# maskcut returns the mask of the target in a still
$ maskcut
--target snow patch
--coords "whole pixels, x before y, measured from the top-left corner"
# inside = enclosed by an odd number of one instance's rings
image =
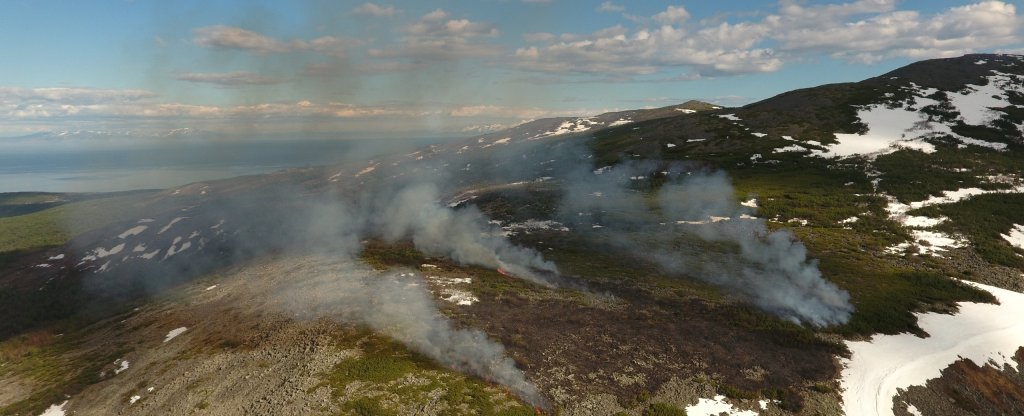
[[[125,243],[121,243],[108,250],[102,247],[97,247],[94,251],[96,258],[103,258],[120,253],[125,247]]]
[[[157,234],[161,234],[165,232],[170,229],[173,225],[182,220],[186,219],[188,217],[177,217],[173,219],[170,222],[162,228],[161,229]]]
[[[700,398],[696,405],[687,406],[685,410],[687,415],[692,416],[718,416],[724,413],[730,416],[757,416],[758,412],[747,410],[742,410],[734,409],[733,405],[727,402],[726,397],[722,395],[717,395],[710,399]]]
[[[596,123],[589,119],[582,118],[580,119],[564,121],[557,127],[553,130],[545,132],[531,138],[529,140],[534,140],[549,137],[574,133],[580,133],[590,130],[593,126],[601,123]]]
[[[734,114],[726,114],[722,115],[717,115],[717,117],[725,119],[732,121],[741,121],[741,119]]]
[[[850,359],[841,359],[844,366],[841,376],[843,407],[846,415],[893,415],[893,397],[902,389],[923,384],[930,379],[940,377],[940,371],[960,358],[968,359],[979,365],[991,363],[998,368],[1014,364],[1011,358],[1019,347],[1024,346],[1024,294],[971,282],[964,282],[993,294],[1000,304],[960,303],[958,314],[926,313],[916,314],[920,327],[931,336],[922,339],[912,334],[877,335],[866,341],[850,341],[846,343],[851,353]]]
[[[149,227],[145,225],[138,225],[123,232],[117,236],[121,239],[124,239],[130,236],[138,235],[145,231]]]
[[[163,342],[165,343],[171,340],[185,332],[187,329],[187,327],[179,327],[168,332]]]
[[[777,148],[773,151],[774,153],[795,152],[807,152],[811,150],[799,145],[793,144],[785,147]]]
[[[1002,238],[1010,244],[1015,247],[1022,249],[1024,249],[1024,225],[1014,224],[1007,234],[1001,234]]]
[[[1024,93],[1024,88],[1016,81],[1012,75],[997,73],[988,77],[986,85],[967,85],[963,91],[947,93],[951,103],[956,107],[965,123],[972,125],[987,125],[991,121],[999,117],[1000,112],[990,109],[1004,107],[1010,105],[1006,95],[1007,91],[1013,90]]]
[[[379,164],[375,163],[363,169],[354,175],[354,177],[359,177],[374,171],[377,167]]]
[[[612,122],[607,125],[611,127],[628,124],[633,122],[632,120],[623,118]]]
[[[915,228],[931,228],[948,220],[948,218],[942,217],[938,218],[934,218],[922,216],[907,216],[902,219],[903,226]]]
[[[757,208],[758,206],[758,201],[756,198],[752,198],[746,201],[743,201],[739,204],[742,206],[752,208]]]
[[[684,108],[676,108],[673,110],[681,112],[685,114],[691,114],[696,112],[695,110]]]
[[[541,220],[530,219],[519,223],[511,223],[501,228],[508,233],[506,235],[513,235],[522,232],[528,234],[532,231],[544,230],[566,232],[571,230],[563,224],[559,222],[551,220]]]
[[[55,256],[53,256],[48,258],[48,261],[61,260],[65,258],[65,255],[63,254],[59,254]]]
[[[54,404],[47,408],[44,412],[39,415],[41,416],[65,416],[65,412],[64,408],[68,401],[66,400],[60,404]]]
[[[115,374],[119,374],[124,371],[125,371],[129,368],[130,364],[128,360],[123,359],[115,360],[115,364],[119,364],[118,368],[115,368],[114,371]]]

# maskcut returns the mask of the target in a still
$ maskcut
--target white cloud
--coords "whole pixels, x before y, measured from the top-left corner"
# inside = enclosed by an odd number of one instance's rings
[[[244,50],[259,53],[275,53],[286,52],[290,50],[287,44],[272,38],[242,28],[220,25],[198,28],[194,30],[194,41],[197,45],[211,48]]]
[[[657,22],[663,25],[669,25],[680,24],[689,19],[690,15],[688,11],[683,6],[668,6],[666,10],[655,15],[653,19]]]
[[[184,73],[177,76],[176,80],[198,83],[206,83],[229,87],[233,87],[251,85],[271,85],[280,83],[279,79],[264,76],[250,72],[242,71],[219,73]]]
[[[59,87],[45,88],[0,87],[0,105],[54,103],[79,105],[101,103],[128,103],[157,97],[155,93],[146,90],[136,89],[107,89]]]
[[[298,51],[311,51],[337,57],[342,56],[347,48],[363,45],[363,40],[326,36],[308,40],[299,39],[288,41],[283,41],[248,30],[236,27],[218,25],[193,29],[194,43],[200,46],[218,49],[229,49],[246,51],[259,54],[282,53]]]
[[[605,1],[601,3],[597,9],[597,11],[604,12],[610,12],[617,13],[625,11],[625,7],[620,5],[615,4],[610,1]]]
[[[405,34],[398,47],[382,48],[373,48],[368,51],[370,56],[381,58],[387,57],[412,58],[427,60],[443,60],[472,57],[492,56],[498,54],[498,48],[484,42],[484,39],[499,36],[499,30],[492,24],[473,21],[464,18],[460,19],[452,18],[449,13],[441,9],[437,9],[424,15],[417,21],[407,26],[402,30]]]
[[[861,0],[839,4],[809,5],[797,0],[782,0],[775,13],[755,19],[723,22],[710,20],[694,21],[683,6],[671,6],[648,18],[633,18],[635,27],[614,26],[589,34],[568,33],[557,35],[558,42],[547,36],[526,38],[528,42],[543,44],[523,46],[516,50],[514,65],[524,70],[563,73],[615,74],[634,76],[681,68],[690,71],[682,77],[712,76],[777,71],[789,60],[824,54],[850,62],[869,63],[892,57],[905,57],[915,59],[952,56],[988,48],[1019,45],[1024,39],[1024,22],[1013,4],[1000,1],[986,1],[947,9],[931,15],[924,15],[917,11],[896,9],[896,0]],[[620,7],[609,1],[598,7],[599,11],[620,11]]]
[[[901,57],[916,59],[955,56],[982,48],[1021,43],[1024,20],[1016,14],[1016,6],[999,1],[987,1],[952,8],[932,16],[922,16],[918,11],[890,11],[837,25],[807,27],[800,30],[782,30],[774,27],[775,37],[780,42],[779,51],[802,53],[811,52],[826,52],[837,58],[855,62],[872,63],[884,58]],[[803,19],[806,12],[793,16],[782,16],[775,24],[782,26],[796,20]]]
[[[368,2],[352,10],[353,14],[380,17],[392,17],[402,12],[393,6],[382,6]]]

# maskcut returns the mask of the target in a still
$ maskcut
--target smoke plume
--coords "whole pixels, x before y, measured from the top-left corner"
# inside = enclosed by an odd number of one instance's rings
[[[444,256],[462,264],[504,269],[513,275],[550,287],[556,286],[553,277],[558,269],[534,250],[514,245],[494,230],[487,222],[487,218],[473,206],[456,210],[440,205],[441,195],[437,185],[427,183],[407,187],[400,190],[391,198],[379,201],[369,223],[373,227],[373,231],[389,242],[409,237],[418,249],[431,256]],[[545,276],[534,270],[546,272]]]
[[[752,216],[754,209],[740,206],[736,201],[733,187],[724,172],[708,172],[696,166],[681,164],[668,165],[652,161],[637,161],[597,170],[578,170],[569,176],[563,196],[561,217],[581,229],[591,223],[621,249],[638,257],[652,260],[668,273],[696,277],[742,295],[763,309],[793,321],[818,326],[841,324],[848,321],[853,310],[847,293],[822,277],[815,260],[808,259],[806,248],[788,230],[769,231],[764,220]],[[687,236],[695,236],[705,243],[680,249]]]
[[[547,408],[548,404],[537,388],[505,353],[503,346],[491,340],[480,330],[456,328],[449,319],[440,314],[433,299],[414,272],[377,272],[348,261],[336,259],[325,263],[317,262],[293,273],[304,277],[294,280],[285,293],[290,307],[310,316],[335,316],[344,321],[368,326],[441,363],[446,366],[502,385],[532,405]]]

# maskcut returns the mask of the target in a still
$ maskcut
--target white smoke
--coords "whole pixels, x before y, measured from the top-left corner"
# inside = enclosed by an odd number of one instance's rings
[[[566,184],[562,206],[562,215],[565,221],[592,221],[602,226],[599,232],[606,234],[621,249],[641,258],[652,259],[669,273],[700,278],[743,295],[762,308],[789,320],[817,326],[847,323],[853,311],[849,294],[823,278],[815,260],[808,259],[806,248],[787,231],[769,231],[764,220],[751,217],[753,209],[742,207],[736,202],[734,190],[724,172],[707,172],[678,165],[661,170],[655,161],[623,163],[610,169],[594,172],[589,169],[575,173]],[[677,240],[684,235],[694,235],[707,242],[736,247],[730,251],[712,253],[672,248]],[[656,192],[650,192],[663,182]]]
[[[502,345],[489,339],[486,334],[478,330],[457,328],[448,318],[440,314],[431,295],[414,272],[378,272],[349,260],[322,262],[311,259],[296,274],[304,274],[301,279],[293,279],[284,291],[288,306],[294,311],[311,317],[334,316],[343,321],[369,326],[378,332],[392,338],[448,367],[506,386],[509,390],[534,406],[547,407],[547,402],[536,387],[506,354]]]
[[[511,274],[548,287],[555,287],[557,270],[554,264],[546,260],[535,250],[514,245],[487,222],[487,218],[473,206],[455,210],[441,204],[441,193],[436,185],[427,183],[405,187],[390,197],[377,201],[369,222],[375,232],[388,241],[410,238],[418,249],[431,256],[446,256],[460,263],[507,270]]]

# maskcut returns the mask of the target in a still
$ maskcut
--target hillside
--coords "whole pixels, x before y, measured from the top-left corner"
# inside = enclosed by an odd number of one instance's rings
[[[14,195],[0,199],[0,230],[34,238],[6,239],[0,251],[0,385],[0,414],[25,415],[60,409],[69,414],[534,414],[540,412],[573,415],[661,414],[802,415],[871,412],[899,414],[1014,414],[1024,409],[1024,321],[1020,321],[1024,274],[1024,56],[969,55],[916,63],[869,80],[796,90],[736,109],[695,102],[661,108],[538,120],[512,129],[365,161],[192,184],[175,189],[110,196]]]

